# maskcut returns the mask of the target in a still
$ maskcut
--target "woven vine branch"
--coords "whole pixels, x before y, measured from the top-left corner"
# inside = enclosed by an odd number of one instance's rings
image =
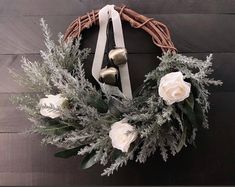
[[[149,18],[134,11],[124,6],[121,7],[115,6],[115,8],[119,13],[121,17],[122,20],[129,22],[132,27],[135,28],[140,28],[147,32],[152,38],[154,44],[162,49],[163,52],[171,51],[172,52],[176,52],[177,50],[174,46],[174,45],[171,39],[169,31],[166,25],[152,18]],[[65,33],[64,37],[65,41],[68,37],[74,38],[79,36],[84,29],[87,29],[94,25],[98,25],[99,23],[99,18],[98,14],[99,10],[92,10],[92,11],[83,16],[79,17],[70,24]]]

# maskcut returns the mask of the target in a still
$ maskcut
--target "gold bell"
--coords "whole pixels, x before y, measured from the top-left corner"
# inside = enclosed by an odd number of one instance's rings
[[[127,50],[124,48],[118,48],[111,50],[109,53],[109,60],[113,62],[116,65],[121,65],[126,63],[127,61]]]
[[[116,85],[118,76],[118,71],[117,69],[113,67],[109,67],[109,68],[106,67],[102,69],[100,73],[100,77],[101,81],[107,84],[112,85]]]

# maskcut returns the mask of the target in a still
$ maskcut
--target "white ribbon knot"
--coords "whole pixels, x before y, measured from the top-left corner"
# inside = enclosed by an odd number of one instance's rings
[[[98,37],[95,54],[93,62],[92,70],[92,74],[93,76],[100,85],[102,84],[99,80],[99,76],[102,66],[104,55],[107,38],[107,34],[106,34],[108,22],[110,18],[112,19],[112,23],[114,34],[115,46],[118,48],[125,48],[124,40],[121,21],[119,13],[114,9],[114,5],[106,5],[106,6],[99,10],[99,32]],[[127,62],[126,64],[120,65],[119,68],[122,89],[123,93],[127,98],[132,99],[132,93],[129,74],[128,66]],[[111,90],[117,89],[120,91],[118,88],[114,88],[114,86],[108,85],[106,85],[106,88],[113,89]]]

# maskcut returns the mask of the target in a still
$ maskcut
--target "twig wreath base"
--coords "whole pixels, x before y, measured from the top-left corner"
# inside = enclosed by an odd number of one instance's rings
[[[167,27],[162,23],[152,18],[149,18],[134,11],[124,6],[121,7],[115,6],[115,8],[119,13],[122,20],[130,23],[131,26],[138,29],[142,29],[149,34],[152,38],[154,44],[162,49],[163,52],[172,51],[176,51],[176,47],[175,49],[173,42],[171,40],[170,33]],[[65,34],[64,38],[67,39],[68,37],[73,38],[79,37],[81,33],[84,29],[88,29],[94,25],[94,24],[98,24],[99,18],[98,16],[99,10],[92,10],[92,11],[83,16],[79,17],[72,22],[69,26]]]
[[[81,163],[82,168],[88,168],[97,163],[108,166],[101,175],[109,175],[122,166],[127,164],[128,160],[134,160],[141,163],[146,162],[147,158],[157,151],[161,153],[163,160],[167,160],[169,154],[174,155],[181,151],[183,147],[194,143],[196,132],[202,128],[208,128],[207,113],[209,109],[209,104],[208,100],[209,92],[206,87],[210,85],[219,85],[223,83],[208,77],[212,72],[212,55],[208,56],[204,61],[174,53],[175,49],[173,43],[171,42],[168,29],[160,22],[144,17],[125,7],[116,7],[124,20],[128,20],[134,27],[146,30],[153,38],[154,43],[163,49],[163,56],[159,57],[160,63],[158,67],[146,75],[143,85],[136,92],[132,101],[123,97],[115,97],[94,87],[85,77],[83,66],[89,53],[90,49],[80,49],[80,37],[76,38],[84,28],[88,28],[97,21],[97,11],[93,11],[85,16],[79,18],[72,23],[64,36],[60,34],[57,45],[50,39],[51,34],[45,21],[41,21],[45,38],[46,50],[41,52],[42,62],[32,62],[25,58],[22,59],[23,76],[11,71],[13,75],[20,84],[33,91],[11,99],[18,104],[20,110],[25,111],[34,125],[30,132],[40,134],[44,136],[42,143],[51,144],[64,149],[60,152],[56,153],[55,156],[65,158],[82,154],[84,157]]]

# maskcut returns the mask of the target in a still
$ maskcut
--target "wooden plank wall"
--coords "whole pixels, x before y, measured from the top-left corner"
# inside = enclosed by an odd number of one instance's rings
[[[51,1],[43,0],[0,0],[0,185],[79,185],[180,185],[184,184],[201,185],[235,184],[235,120],[234,116],[235,96],[235,1],[231,0],[131,0],[110,1],[106,0],[55,0]],[[78,16],[91,10],[100,8],[107,4],[125,4],[135,10],[148,16],[164,22],[170,29],[173,41],[180,53],[197,57],[203,58],[210,53],[214,53],[214,74],[215,78],[223,80],[224,84],[222,88],[211,89],[211,108],[209,115],[211,129],[198,133],[197,148],[188,147],[174,158],[170,158],[167,163],[163,162],[158,153],[151,157],[145,165],[136,164],[132,162],[126,167],[121,169],[111,177],[101,177],[100,173],[103,169],[100,165],[84,171],[79,168],[80,158],[73,158],[65,160],[52,156],[58,150],[52,146],[41,146],[40,137],[35,135],[29,136],[23,134],[24,130],[29,128],[31,124],[23,113],[16,110],[14,105],[9,102],[9,96],[28,91],[18,86],[9,75],[8,67],[20,72],[20,59],[22,54],[32,60],[39,59],[39,50],[44,49],[43,39],[39,24],[39,18],[44,17],[52,28],[53,33],[64,32],[69,23]],[[160,50],[153,45],[149,36],[141,30],[133,29],[124,22],[124,34],[129,55],[131,78],[133,88],[137,87],[143,79],[144,74],[156,66],[156,56],[160,54]],[[83,45],[91,48],[94,53],[97,34],[97,26],[83,33]],[[89,72],[93,55],[91,55],[86,66],[89,78]],[[111,37],[107,48],[112,48],[113,42]]]

